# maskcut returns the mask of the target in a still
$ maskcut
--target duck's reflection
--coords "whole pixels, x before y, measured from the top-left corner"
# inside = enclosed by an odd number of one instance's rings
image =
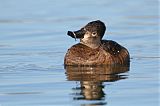
[[[90,100],[100,100],[104,99],[105,95],[105,94],[103,90],[104,87],[103,82],[107,82],[116,81],[118,80],[127,78],[127,76],[121,75],[119,74],[122,73],[129,71],[129,66],[97,66],[99,67],[91,66],[82,67],[70,66],[65,66],[67,78],[70,81],[79,81],[80,83],[80,87],[74,87],[73,89],[75,90],[74,97],[75,100],[81,100],[79,99]]]
[[[102,82],[94,81],[82,81],[80,82],[81,88],[81,93],[79,93],[83,95],[83,97],[76,97],[73,99],[79,100],[79,99],[94,100],[98,100],[103,99],[104,95],[105,95],[102,89],[103,89],[104,85],[103,87]],[[76,96],[78,96],[77,94]]]

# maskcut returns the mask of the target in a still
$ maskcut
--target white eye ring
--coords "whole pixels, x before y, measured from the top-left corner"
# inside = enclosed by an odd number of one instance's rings
[[[97,34],[98,33],[94,32],[93,31],[92,36],[96,36]]]

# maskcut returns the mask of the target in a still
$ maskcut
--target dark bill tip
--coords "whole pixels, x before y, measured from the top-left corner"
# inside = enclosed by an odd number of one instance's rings
[[[85,33],[85,32],[82,28],[81,30],[75,31],[69,31],[68,30],[67,35],[71,36],[71,37],[76,39],[77,38],[83,38]]]
[[[68,35],[72,37],[73,38],[75,38],[76,37],[74,33],[75,32],[69,31],[68,30],[67,35]]]

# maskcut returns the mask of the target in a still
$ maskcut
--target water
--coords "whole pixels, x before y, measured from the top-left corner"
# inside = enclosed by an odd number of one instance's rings
[[[99,1],[95,0],[87,0],[89,1],[81,0],[77,1],[73,0],[66,1],[58,0],[4,0],[0,2],[0,83],[0,106],[96,106],[100,105],[113,106],[158,106],[159,102],[159,93],[160,95],[159,86],[159,62],[160,58],[159,53],[159,37],[158,26],[159,22],[158,9],[158,0],[121,0],[117,1],[113,0],[103,0]],[[65,70],[63,64],[64,55],[70,46],[78,42],[66,35],[67,30],[76,30],[78,29],[90,21],[98,19],[104,21],[107,25],[107,32],[103,39],[111,39],[116,41],[127,48],[129,50],[131,57],[131,66],[127,70],[120,74],[112,75],[96,74],[100,72],[97,70],[95,74],[92,70],[89,70],[88,74],[80,72],[72,73],[72,67],[71,71]],[[88,89],[84,89],[84,86],[89,87]],[[95,89],[89,89],[91,87],[95,87]]]

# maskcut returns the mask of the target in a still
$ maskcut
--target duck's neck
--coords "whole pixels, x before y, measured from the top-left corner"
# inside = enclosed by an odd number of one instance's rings
[[[101,39],[99,38],[90,38],[88,39],[80,39],[80,43],[85,45],[93,49],[95,49],[99,47],[100,47],[101,43]]]

